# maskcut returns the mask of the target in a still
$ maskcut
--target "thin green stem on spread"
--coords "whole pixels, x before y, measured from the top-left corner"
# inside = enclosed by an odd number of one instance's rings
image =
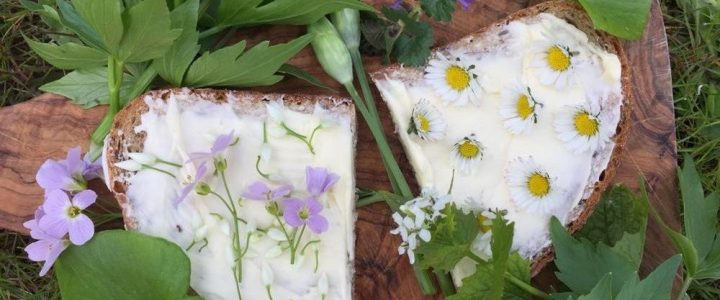
[[[183,166],[180,164],[164,160],[158,158],[157,161],[159,163],[165,164],[171,166],[180,168]]]
[[[312,132],[309,139],[309,143],[312,144],[313,144],[314,137],[316,133],[316,132],[323,126],[319,125],[315,127]]]
[[[307,136],[298,133],[290,128],[289,128],[284,122],[280,124],[283,129],[285,129],[287,134],[296,138],[300,140],[304,143],[305,143],[309,150],[312,154],[315,154],[313,145],[309,142]]]
[[[241,249],[240,243],[240,239],[239,234],[240,234],[238,221],[240,219],[237,214],[237,209],[233,200],[233,198],[228,185],[226,176],[224,170],[218,170],[221,177],[226,194],[227,194],[229,205],[227,205],[233,217],[234,232],[233,241],[233,248],[236,252],[237,257],[236,258],[235,269],[233,272],[237,294],[239,299],[242,299],[240,288],[240,283],[242,280],[242,263],[243,253]]]
[[[291,243],[295,242],[295,246],[293,248],[292,246],[291,255],[291,264],[294,264],[297,251],[303,235],[306,229],[306,224],[304,224],[301,229],[299,234],[295,241],[291,241]]]
[[[255,165],[256,170],[258,173],[260,175],[266,179],[271,179],[269,178],[269,174],[265,173],[260,170],[261,153],[260,155],[257,156],[257,159]],[[267,126],[266,122],[263,122],[263,144],[267,144],[268,140],[267,137]],[[261,151],[262,153],[262,148]]]
[[[153,170],[159,172],[163,173],[174,178],[176,178],[177,177],[173,174],[167,171],[155,167],[148,165],[142,164],[140,165],[144,168]]]

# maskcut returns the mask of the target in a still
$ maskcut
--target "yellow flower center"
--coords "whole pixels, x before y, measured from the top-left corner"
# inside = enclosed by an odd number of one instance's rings
[[[421,132],[426,133],[430,131],[430,122],[426,115],[421,114],[417,114],[415,117],[417,130]]]
[[[480,213],[477,217],[477,223],[479,228],[482,233],[485,233],[491,230],[492,228],[492,226],[490,225],[486,225],[485,222],[489,219]]]
[[[529,191],[533,196],[538,197],[544,197],[549,193],[550,189],[550,183],[549,178],[545,175],[538,172],[533,172],[528,178],[527,183],[527,187]]]
[[[576,130],[580,135],[589,137],[596,135],[599,130],[599,121],[588,113],[586,112],[577,112],[574,117],[574,125]]]
[[[473,142],[469,140],[465,139],[458,147],[458,152],[463,158],[470,159],[474,158],[479,154],[480,150],[479,146]]]
[[[457,91],[461,91],[468,87],[470,83],[470,74],[464,69],[456,65],[454,65],[449,67],[446,71],[446,80],[449,86],[453,89]]]
[[[73,205],[73,206],[68,207],[67,212],[67,213],[70,218],[74,218],[78,216],[80,214],[81,210],[79,207]]]
[[[305,220],[309,218],[310,214],[309,210],[307,208],[303,208],[299,210],[298,215],[302,220]]]
[[[518,99],[516,104],[516,108],[518,116],[524,120],[531,116],[534,112],[534,107],[531,106],[529,101],[529,97],[527,95],[523,94]]]
[[[556,71],[561,72],[568,70],[571,64],[571,60],[569,55],[559,46],[555,45],[548,49],[547,53],[547,57],[546,57],[548,64],[552,70]]]

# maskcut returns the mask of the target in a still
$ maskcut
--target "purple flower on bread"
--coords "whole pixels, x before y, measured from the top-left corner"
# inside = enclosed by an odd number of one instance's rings
[[[71,242],[76,245],[81,245],[87,242],[94,234],[94,225],[90,218],[83,214],[83,210],[95,202],[97,197],[96,193],[90,190],[86,190],[76,194],[70,199],[67,193],[61,190],[55,190],[46,194],[46,199],[42,207],[43,214],[37,224],[40,230],[52,237],[61,237],[68,233]]]
[[[308,166],[306,168],[306,184],[308,193],[313,197],[317,197],[323,193],[327,191],[339,180],[339,176],[333,173],[330,173],[327,169],[323,168],[315,168]]]
[[[328,230],[329,225],[327,219],[319,213],[324,209],[321,203],[312,197],[310,197],[304,200],[293,198],[287,200],[282,203],[284,210],[283,216],[287,224],[295,228],[305,225],[307,225],[313,233],[320,234]]]
[[[293,189],[292,185],[283,185],[276,188],[272,190],[268,185],[261,181],[256,181],[249,186],[242,194],[243,197],[248,199],[262,201],[275,201],[283,198],[287,196],[291,193]]]
[[[80,146],[69,150],[65,160],[46,160],[39,169],[36,175],[36,180],[41,187],[48,191],[59,189],[67,191],[80,191],[85,189],[87,185],[85,174],[89,175],[91,179],[96,177],[97,170],[97,166],[82,158]]]
[[[237,140],[234,136],[234,130],[227,134],[220,135],[216,138],[209,152],[197,152],[189,154],[191,161],[197,161],[206,162],[216,158],[221,154]]]
[[[178,194],[176,198],[173,199],[173,204],[176,208],[190,193],[190,192],[194,190],[196,186],[200,181],[207,173],[207,168],[206,163],[202,163],[196,170],[194,177],[190,178],[189,183],[182,188]]]

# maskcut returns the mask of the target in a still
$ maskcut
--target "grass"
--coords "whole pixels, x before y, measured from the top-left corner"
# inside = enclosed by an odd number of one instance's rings
[[[676,109],[677,143],[680,154],[693,157],[701,170],[704,188],[709,191],[720,191],[720,3],[716,0],[662,0],[673,72],[673,89]],[[63,74],[51,68],[27,48],[20,33],[42,40],[49,31],[42,27],[39,18],[23,10],[17,0],[0,0],[0,76],[0,106],[18,103],[37,95],[39,86]],[[56,281],[53,276],[37,277],[41,265],[29,261],[22,250],[30,240],[18,234],[0,230],[0,299],[59,299]],[[693,283],[689,291],[690,299],[720,299],[720,281],[705,280]]]

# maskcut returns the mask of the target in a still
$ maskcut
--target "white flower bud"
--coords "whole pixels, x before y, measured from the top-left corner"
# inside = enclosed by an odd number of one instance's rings
[[[148,153],[136,152],[132,152],[127,155],[133,160],[141,164],[148,165],[153,165],[157,161],[157,157],[154,155]]]
[[[327,295],[329,288],[329,284],[327,274],[324,272],[323,272],[320,277],[318,283],[318,291],[319,291],[321,295]]]
[[[316,57],[323,68],[328,75],[337,81],[342,84],[350,84],[353,79],[351,56],[344,42],[337,31],[327,19],[324,17],[316,22],[308,26],[308,32],[314,34],[311,44],[315,52]]]
[[[284,106],[282,102],[283,101],[271,101],[266,104],[267,113],[269,118],[269,119],[275,123],[283,123],[284,121],[284,112],[283,114]]]
[[[268,229],[267,234],[267,236],[276,241],[286,241],[287,239],[282,231],[274,227]]]
[[[260,152],[260,157],[263,162],[267,163],[271,160],[272,150],[272,149],[268,143],[264,143],[261,145]]]
[[[141,164],[133,160],[128,160],[120,162],[119,162],[115,164],[115,166],[121,169],[129,171],[139,171],[143,168]]]
[[[272,285],[272,284],[274,280],[273,272],[271,268],[267,262],[263,261],[261,267],[261,278],[263,283],[266,287]]]

